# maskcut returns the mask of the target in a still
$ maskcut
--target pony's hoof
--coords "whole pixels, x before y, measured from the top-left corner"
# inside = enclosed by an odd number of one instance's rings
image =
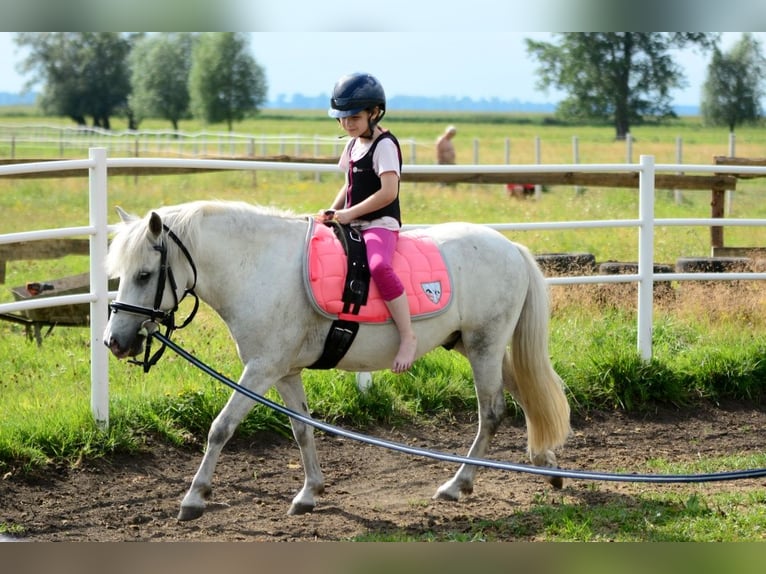
[[[454,482],[450,481],[437,489],[436,493],[432,497],[433,500],[440,500],[452,502],[458,502],[461,494],[470,494],[473,489],[458,488]]]
[[[558,490],[563,488],[564,482],[563,477],[557,476],[545,476],[546,481],[550,484],[553,488]]]
[[[295,503],[291,505],[287,515],[300,515],[309,513],[313,512],[315,506],[311,504],[301,503]]]
[[[439,500],[451,502],[456,502],[459,500],[459,496],[457,496],[449,492],[443,491],[437,491],[432,498],[432,500]]]
[[[204,512],[204,506],[182,506],[177,517],[177,521],[188,521],[196,519],[202,516]]]

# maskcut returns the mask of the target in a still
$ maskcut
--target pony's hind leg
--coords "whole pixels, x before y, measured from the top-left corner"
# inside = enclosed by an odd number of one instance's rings
[[[212,478],[219,458],[223,448],[239,425],[254,405],[251,399],[240,393],[235,391],[211,425],[208,435],[206,447],[202,461],[182,502],[177,519],[183,521],[191,520],[201,517],[205,510],[206,501],[212,495]],[[247,386],[244,382],[252,375],[253,369],[246,365],[238,383],[243,386]],[[272,384],[267,381],[261,381],[257,389],[252,389],[262,395]]]
[[[318,458],[314,438],[313,427],[303,422],[291,418],[290,420],[294,436],[300,450],[305,476],[303,487],[294,498],[288,513],[292,516],[312,512],[316,504],[315,496],[324,493],[324,480]],[[300,375],[293,375],[286,378],[277,383],[277,389],[287,407],[308,417],[309,415],[306,398]]]
[[[477,434],[468,453],[469,458],[482,458],[486,453],[491,440],[496,433],[507,412],[507,407],[503,390],[501,374],[501,362],[499,356],[495,359],[489,359],[485,356],[481,360],[469,357],[473,368],[478,404],[479,421]],[[452,478],[439,487],[433,497],[435,499],[458,501],[461,494],[468,494],[472,493],[476,473],[478,469],[477,465],[462,464]]]
[[[506,353],[503,360],[503,371],[504,385],[506,389],[521,407],[525,415],[526,423],[528,428],[534,425],[541,425],[538,421],[539,417],[530,417],[529,412],[529,406],[526,402],[524,394],[521,393],[516,383],[513,372],[513,368],[510,354]],[[531,461],[535,466],[554,468],[558,468],[558,464],[556,456],[553,450],[544,446],[533,445],[531,441],[528,445],[528,454]],[[544,479],[554,488],[559,489],[563,487],[563,478],[559,476],[544,475]]]

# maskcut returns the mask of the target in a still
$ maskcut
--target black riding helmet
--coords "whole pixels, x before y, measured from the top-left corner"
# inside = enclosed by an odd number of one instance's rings
[[[370,134],[374,127],[385,115],[386,107],[386,99],[383,87],[375,77],[366,73],[353,73],[341,77],[335,84],[330,101],[331,108],[327,111],[329,116],[338,119],[354,115],[362,111],[378,107],[380,111],[379,115],[370,123]]]

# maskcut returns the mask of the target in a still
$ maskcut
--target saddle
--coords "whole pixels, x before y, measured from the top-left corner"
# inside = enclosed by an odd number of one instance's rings
[[[308,368],[333,368],[345,354],[355,338],[360,323],[383,323],[391,321],[391,316],[377,288],[370,278],[364,241],[358,231],[338,224],[320,225],[310,218],[306,241],[303,276],[309,298],[316,311],[333,320],[322,356]],[[417,230],[400,233],[392,263],[395,271],[404,285],[413,321],[438,314],[446,310],[451,301],[451,283],[449,271],[438,247],[432,239]]]
[[[344,300],[344,292],[359,292],[360,300],[365,290],[363,286],[347,284],[365,278],[366,255],[363,263],[364,269],[357,264],[351,269],[342,243],[331,228],[311,220],[307,235],[304,262],[304,279],[310,300],[316,311],[330,319],[343,319],[366,323],[383,323],[391,320],[391,316],[375,284],[369,281],[366,291],[366,302],[347,304]],[[418,229],[400,233],[392,263],[395,271],[405,288],[413,321],[433,316],[442,312],[450,305],[452,293],[450,273],[439,249],[435,242]]]

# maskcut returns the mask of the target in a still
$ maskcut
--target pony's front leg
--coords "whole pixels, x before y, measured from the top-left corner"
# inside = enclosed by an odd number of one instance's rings
[[[304,486],[293,499],[288,515],[297,515],[312,512],[316,504],[315,496],[320,495],[324,492],[324,479],[318,459],[314,438],[314,429],[310,425],[291,418],[290,421],[295,439],[299,447],[305,475]],[[283,379],[277,383],[277,389],[285,404],[290,409],[308,417],[309,413],[305,394],[300,375],[292,375]]]
[[[208,435],[206,447],[203,459],[192,481],[190,488],[182,500],[180,510],[177,518],[181,521],[186,521],[198,518],[205,512],[206,501],[212,495],[212,478],[219,458],[223,448],[242,421],[255,404],[252,400],[241,393],[235,391],[211,425]],[[254,391],[260,394],[264,394],[272,384],[268,381],[261,381]],[[254,370],[246,366],[239,381],[239,385],[246,386],[245,382]]]

